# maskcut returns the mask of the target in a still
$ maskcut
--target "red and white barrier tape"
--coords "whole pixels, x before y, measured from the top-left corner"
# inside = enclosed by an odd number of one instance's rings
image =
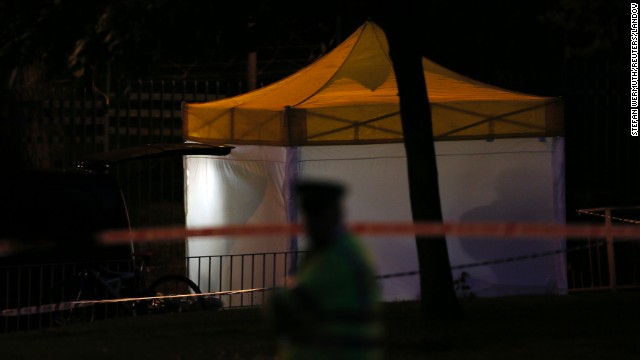
[[[640,239],[640,227],[627,225],[606,226],[598,225],[573,225],[542,223],[455,223],[446,222],[442,223],[355,223],[349,226],[350,230],[356,234],[374,236],[397,235],[418,235],[428,237],[447,235],[477,237],[555,237],[578,238],[603,238],[609,235],[617,239]],[[168,241],[190,237],[215,236],[263,236],[284,235],[288,236],[302,234],[303,228],[298,224],[264,224],[258,225],[248,224],[216,227],[196,228],[171,227],[128,230],[107,231],[99,235],[99,240],[105,244],[127,243],[131,241],[142,242]]]
[[[640,224],[640,221],[631,219],[624,218],[613,216],[609,216],[591,211],[587,210],[580,210],[582,209],[576,211],[578,212],[576,213],[590,215],[599,217],[604,218],[604,219],[609,218],[612,220],[616,220],[628,223],[635,224]]]
[[[156,300],[204,297],[226,295],[231,295],[268,290],[268,288],[256,288],[249,289],[225,291],[194,294],[167,295],[157,296],[123,298],[100,300],[82,300],[40,305],[38,306],[30,306],[18,308],[6,309],[0,311],[0,316],[8,317],[22,315],[29,315],[59,311],[71,310],[76,308],[80,308],[98,304]]]

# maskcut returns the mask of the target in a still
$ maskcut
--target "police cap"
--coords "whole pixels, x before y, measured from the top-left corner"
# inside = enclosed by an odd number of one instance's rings
[[[301,207],[305,211],[330,207],[337,205],[341,200],[345,192],[344,186],[335,182],[320,180],[302,180],[295,182],[294,187],[299,199]]]

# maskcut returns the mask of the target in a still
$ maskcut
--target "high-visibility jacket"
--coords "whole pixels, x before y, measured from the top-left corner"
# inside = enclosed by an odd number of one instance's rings
[[[274,293],[270,302],[270,309],[275,319],[277,330],[283,337],[283,343],[280,348],[279,355],[281,359],[382,359],[381,344],[382,328],[378,318],[379,293],[372,266],[367,253],[354,236],[345,234],[328,248],[310,256],[298,274],[297,285],[293,288]]]

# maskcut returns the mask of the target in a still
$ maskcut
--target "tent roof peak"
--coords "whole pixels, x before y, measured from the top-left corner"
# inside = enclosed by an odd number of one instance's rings
[[[399,103],[395,74],[388,53],[388,43],[384,32],[375,22],[368,20],[344,41],[318,60],[286,78],[262,88],[237,96],[206,103],[191,103],[184,106],[185,137],[189,140],[217,143],[243,143],[288,145],[351,143],[402,142],[402,132],[399,117]],[[441,139],[459,139],[558,135],[562,133],[562,112],[558,99],[536,96],[499,88],[462,76],[424,57],[423,65],[433,116],[435,138]]]

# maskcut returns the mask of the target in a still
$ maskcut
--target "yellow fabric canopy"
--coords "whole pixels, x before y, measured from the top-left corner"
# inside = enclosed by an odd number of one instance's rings
[[[388,44],[383,30],[372,22],[367,22],[335,49],[317,61],[285,79],[254,91],[233,97],[205,103],[188,103],[183,108],[184,132],[186,140],[212,143],[286,145],[313,145],[399,142],[403,140],[396,79],[388,53]],[[537,137],[563,135],[562,102],[557,98],[541,97],[498,88],[465,77],[424,58],[423,65],[433,117],[433,129],[436,140],[483,139],[514,137]]]

